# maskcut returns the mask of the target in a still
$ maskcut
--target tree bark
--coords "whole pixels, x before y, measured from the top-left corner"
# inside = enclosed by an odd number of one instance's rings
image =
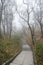
[[[40,22],[41,33],[41,37],[43,38],[43,33],[42,24]]]
[[[3,3],[1,1],[2,4],[0,12],[0,39],[2,36],[1,31],[1,27],[2,15],[3,7]]]
[[[32,42],[34,46],[34,33],[32,31],[30,24],[28,22],[28,25],[30,29],[32,41]]]

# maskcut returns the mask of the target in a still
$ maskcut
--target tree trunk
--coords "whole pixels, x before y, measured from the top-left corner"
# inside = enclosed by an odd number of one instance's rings
[[[3,6],[3,2],[2,4],[0,14],[0,38],[2,37],[1,30],[1,26],[2,16]]]
[[[5,36],[5,25],[3,25],[3,30]]]
[[[0,23],[0,40],[1,38],[1,21]]]
[[[41,25],[41,36],[43,39],[43,30]]]
[[[32,41],[32,42],[34,46],[34,33],[33,33],[29,23],[28,24],[28,25],[30,29]]]
[[[43,38],[43,33],[42,24],[40,22],[41,33],[41,38]]]

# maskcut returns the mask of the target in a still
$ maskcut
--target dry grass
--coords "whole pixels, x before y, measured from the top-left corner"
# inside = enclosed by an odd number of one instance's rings
[[[15,39],[14,40],[8,37],[4,37],[2,40],[0,40],[0,65],[2,65],[2,63],[3,63],[15,55],[16,55],[17,52],[20,50],[20,43],[21,43],[21,40],[19,39],[19,41],[17,40],[18,38],[16,39],[16,41],[14,41]],[[17,42],[18,42],[18,43]]]

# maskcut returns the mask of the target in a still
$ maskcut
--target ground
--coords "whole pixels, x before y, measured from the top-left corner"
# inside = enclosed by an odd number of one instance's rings
[[[21,53],[9,64],[11,65],[34,65],[33,58],[32,49],[31,51],[30,45],[29,47],[26,43],[25,45],[23,45],[22,49],[23,47],[23,49]]]

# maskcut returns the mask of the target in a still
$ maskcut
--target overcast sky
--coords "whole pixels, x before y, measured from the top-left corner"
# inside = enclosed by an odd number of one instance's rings
[[[15,25],[17,27],[17,29],[21,29],[21,24],[19,23],[19,19],[20,17],[18,16],[18,14],[15,15],[14,13],[13,26]],[[23,0],[16,0],[18,7],[20,10],[25,10],[26,9],[26,5],[23,4]],[[30,5],[33,5],[34,6],[34,2],[35,2],[35,0],[28,0]],[[30,22],[32,21],[32,16],[31,15]],[[27,0],[24,0],[26,2]],[[15,16],[17,16],[15,17]],[[14,10],[13,10],[14,11]]]

